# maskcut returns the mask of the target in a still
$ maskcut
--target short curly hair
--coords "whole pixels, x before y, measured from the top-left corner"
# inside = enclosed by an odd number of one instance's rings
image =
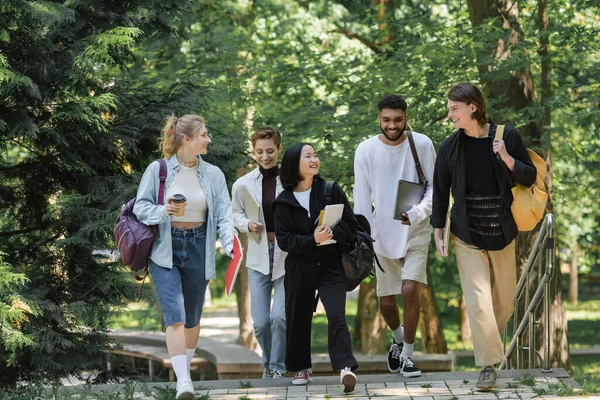
[[[395,110],[399,109],[406,112],[407,107],[407,103],[401,96],[393,94],[388,94],[381,99],[378,103],[378,108],[380,112],[384,109],[395,109]]]
[[[264,126],[257,129],[251,138],[252,146],[254,147],[259,139],[272,139],[275,145],[280,149],[282,141],[281,133],[275,128],[271,126]]]

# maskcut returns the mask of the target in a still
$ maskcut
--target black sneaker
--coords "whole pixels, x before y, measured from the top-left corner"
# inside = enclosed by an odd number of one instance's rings
[[[403,349],[403,343],[398,344],[394,341],[390,348],[388,353],[387,362],[388,370],[393,373],[400,371],[401,368],[400,355]]]
[[[401,363],[402,375],[405,377],[417,377],[421,376],[422,372],[421,371],[414,363],[411,357],[404,357],[401,359]]]

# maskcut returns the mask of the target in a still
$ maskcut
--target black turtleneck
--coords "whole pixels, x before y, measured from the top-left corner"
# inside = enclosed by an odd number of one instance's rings
[[[274,218],[274,214],[271,208],[271,206],[276,196],[276,179],[279,174],[279,167],[277,166],[269,169],[265,169],[261,166],[258,168],[263,176],[262,187],[262,203],[266,232],[275,232]]]

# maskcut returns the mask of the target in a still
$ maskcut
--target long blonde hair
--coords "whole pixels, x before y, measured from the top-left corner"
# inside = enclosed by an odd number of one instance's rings
[[[182,143],[183,138],[186,136],[192,139],[200,132],[201,128],[205,126],[205,121],[203,117],[196,115],[185,115],[177,119],[173,114],[168,119],[162,130],[162,139],[160,143],[160,149],[162,152],[164,158],[169,158],[176,153]]]

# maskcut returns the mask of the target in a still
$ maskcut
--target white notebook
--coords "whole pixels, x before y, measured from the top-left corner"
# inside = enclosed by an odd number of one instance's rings
[[[250,219],[254,221],[260,221],[260,205],[254,197],[246,187],[245,194],[245,206],[246,216]],[[248,236],[253,239],[256,243],[260,243],[260,234],[253,233],[249,232]]]
[[[342,218],[344,208],[344,204],[331,204],[333,205],[328,205],[321,212],[318,223],[319,226],[324,225],[328,226],[333,229],[335,226]],[[319,245],[325,245],[337,243],[336,239],[330,239],[320,243]]]

